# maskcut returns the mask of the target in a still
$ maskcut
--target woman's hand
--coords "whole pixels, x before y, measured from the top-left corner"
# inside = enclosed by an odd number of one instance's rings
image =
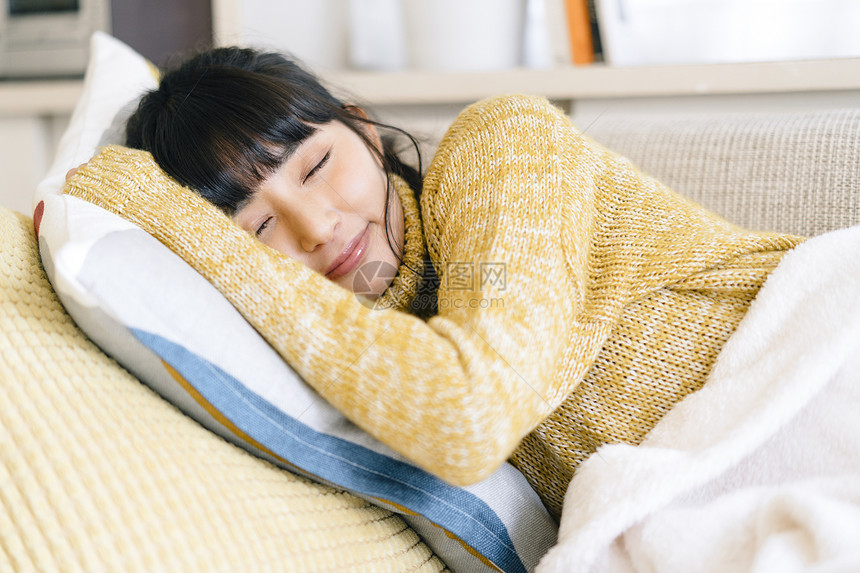
[[[65,181],[68,182],[77,172],[80,168],[84,167],[87,163],[85,162],[67,171],[65,175]]]

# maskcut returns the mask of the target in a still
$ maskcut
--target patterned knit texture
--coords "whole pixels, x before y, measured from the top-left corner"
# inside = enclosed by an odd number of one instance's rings
[[[419,209],[414,193],[406,181],[396,175],[392,175],[391,182],[400,200],[404,217],[404,243],[400,266],[391,284],[375,301],[366,301],[369,306],[376,309],[393,309],[408,312],[412,303],[416,296],[419,289],[423,271],[426,252]]]
[[[125,216],[161,240],[210,280],[322,396],[367,431],[428,470],[461,485],[481,480],[511,456],[555,513],[570,476],[581,459],[601,443],[619,440],[637,442],[672,404],[701,385],[714,357],[781,253],[801,240],[781,235],[750,233],[729,224],[638,172],[633,165],[582,136],[561,112],[540,97],[508,96],[481,101],[464,110],[446,134],[426,176],[421,203],[425,242],[440,279],[437,315],[425,321],[395,310],[374,311],[357,302],[355,296],[295,261],[262,245],[198,196],[164,176],[147,153],[109,147],[73,178],[66,191]]]
[[[401,518],[346,493],[306,481],[239,450],[193,422],[141,384],[93,345],[65,313],[41,267],[31,219],[0,209],[0,483],[0,571],[80,572],[297,571],[405,571],[437,572],[445,568]]]

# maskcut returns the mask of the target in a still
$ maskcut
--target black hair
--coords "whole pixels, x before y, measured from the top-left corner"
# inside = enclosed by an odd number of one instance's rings
[[[420,149],[415,139],[403,130],[367,118],[330,93],[315,76],[296,61],[283,54],[236,47],[223,47],[202,52],[164,72],[158,88],[145,94],[126,126],[126,145],[150,152],[161,168],[179,183],[192,189],[230,216],[235,214],[264,180],[278,169],[285,157],[315,131],[314,126],[340,121],[358,135],[379,159],[386,173],[402,176],[419,200],[422,184]],[[401,160],[395,147],[396,139],[388,135],[393,132],[406,137],[417,155],[417,169]],[[370,140],[364,128],[367,124],[382,128],[385,133],[381,152]],[[391,246],[389,211],[391,188],[389,184],[385,205],[385,233]],[[425,261],[425,277],[433,266]],[[402,261],[402,254],[392,247]]]
[[[330,93],[315,76],[297,62],[279,53],[258,51],[248,48],[226,47],[202,52],[164,73],[158,88],[146,94],[126,125],[126,145],[152,153],[157,163],[178,182],[195,190],[231,216],[240,208],[250,192],[279,167],[284,157],[314,132],[312,125],[339,120],[356,133],[378,154],[361,125],[370,124],[397,131],[409,138],[418,154],[418,170],[399,160],[389,137],[379,158],[387,172],[401,175],[418,194],[421,188],[420,153],[415,139],[403,131],[363,117]]]

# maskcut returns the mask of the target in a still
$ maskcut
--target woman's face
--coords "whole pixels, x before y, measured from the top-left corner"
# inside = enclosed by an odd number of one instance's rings
[[[359,135],[338,120],[321,126],[295,149],[277,171],[265,180],[250,199],[234,216],[234,220],[243,228],[271,247],[288,255],[347,289],[356,292],[357,284],[361,292],[374,299],[390,285],[399,263],[386,238],[384,215],[388,182],[380,163]],[[402,252],[404,237],[403,212],[398,193],[392,193],[389,203],[392,243]],[[372,126],[367,126],[372,141],[379,142]],[[368,287],[367,274],[375,275]]]

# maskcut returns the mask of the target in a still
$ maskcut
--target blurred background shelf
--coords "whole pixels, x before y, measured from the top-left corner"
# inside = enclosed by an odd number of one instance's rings
[[[623,97],[650,97],[860,90],[860,58],[783,62],[616,67],[599,64],[542,70],[514,69],[508,71],[467,73],[414,71],[392,72],[367,72],[347,71],[324,74],[329,83],[376,105],[410,105],[460,103],[468,102],[493,94],[516,92],[536,93],[556,100],[568,100]]]
[[[835,92],[855,92],[860,106],[860,58],[782,62],[616,67],[599,64],[542,70],[521,69],[476,73],[411,71],[389,72],[337,71],[321,73],[330,86],[373,106],[464,104],[493,94],[524,92],[539,94],[555,100],[575,101],[584,99],[678,97],[690,96]],[[82,80],[0,81],[0,116],[35,115],[64,115],[70,113],[82,89]]]

